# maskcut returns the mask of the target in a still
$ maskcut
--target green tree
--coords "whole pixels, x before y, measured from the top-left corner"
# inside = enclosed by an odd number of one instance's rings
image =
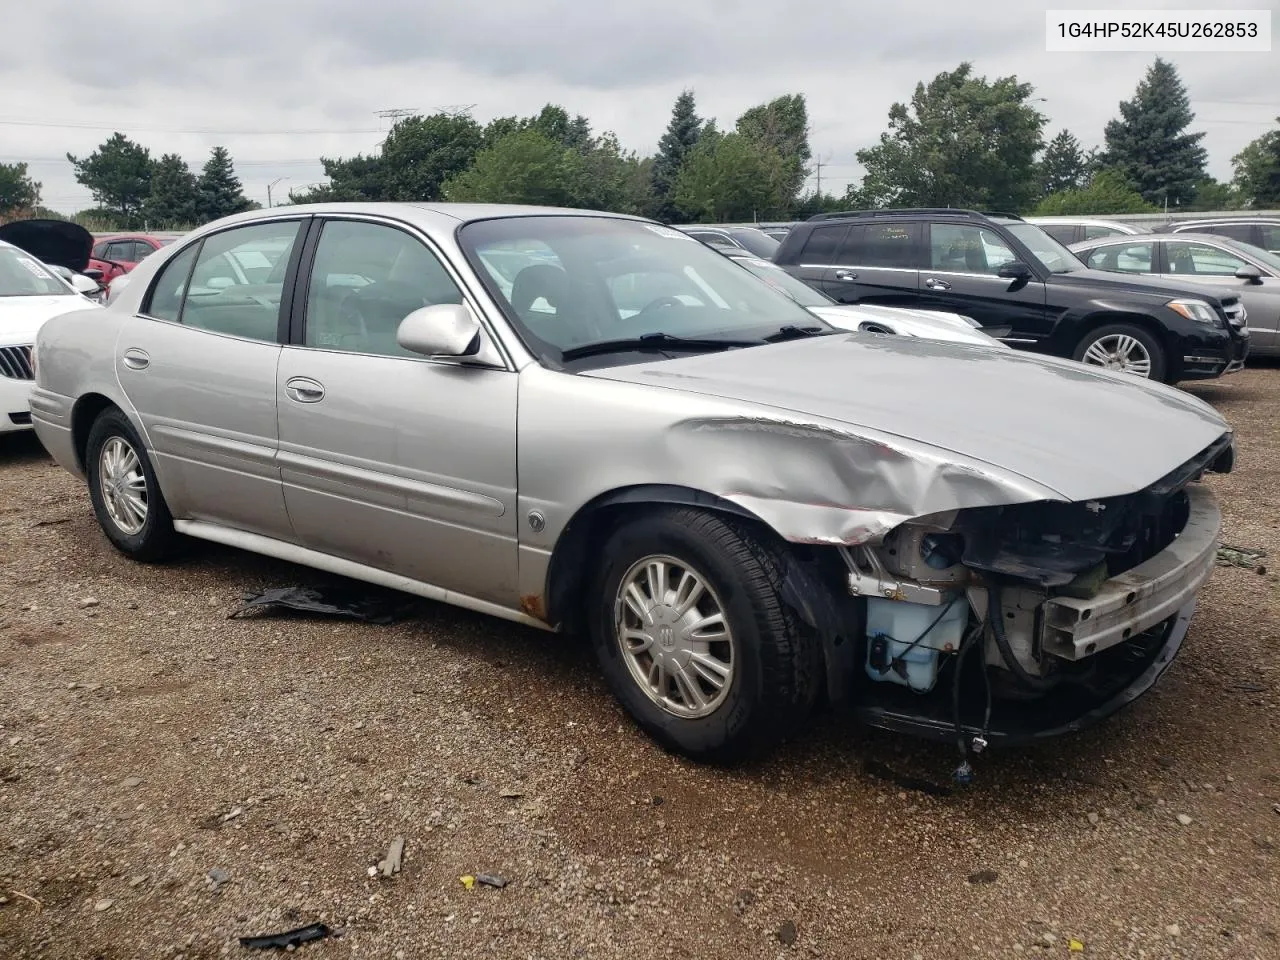
[[[1140,194],[1130,188],[1123,176],[1116,171],[1108,170],[1097,174],[1088,186],[1055,193],[1043,199],[1035,210],[1035,214],[1044,216],[1071,215],[1101,216],[1105,215],[1152,212],[1157,209],[1154,205],[1147,203]]]
[[[717,136],[698,146],[684,163],[676,183],[673,199],[678,212],[691,220],[711,222],[741,221],[782,216],[789,211],[792,199],[785,191],[786,170],[785,161],[774,151],[737,132]]]
[[[442,191],[445,199],[452,201],[522,203],[557,206],[575,206],[581,186],[582,159],[580,154],[549,138],[535,129],[522,129],[509,134],[478,153],[470,167],[446,181]]]
[[[703,121],[697,114],[693,90],[685,89],[676,99],[667,129],[659,141],[657,155],[652,166],[653,180],[652,192],[654,197],[653,217],[665,222],[677,222],[681,214],[674,200],[676,184],[686,161],[698,145],[704,131]]]
[[[955,71],[939,73],[928,85],[918,83],[910,104],[894,103],[889,112],[889,127],[875,146],[858,152],[857,157],[867,171],[862,184],[849,192],[872,206],[958,206],[1018,211],[1029,207],[1041,192],[1036,157],[1043,146],[1042,131],[1046,118],[1029,104],[1033,88],[1011,76],[988,82],[986,78],[973,76],[971,63],[964,62]]]
[[[1234,182],[1243,200],[1248,206],[1259,209],[1272,209],[1280,207],[1280,129],[1269,131],[1251,142],[1233,158]]]
[[[39,205],[41,184],[32,180],[28,173],[28,164],[24,162],[16,163],[0,163],[0,218],[22,216],[28,213]]]
[[[360,154],[348,159],[321,157],[321,163],[329,182],[288,192],[290,203],[353,202],[375,202],[387,199],[380,157]]]
[[[809,128],[806,102],[803,93],[779,97],[767,103],[750,108],[739,117],[736,124],[736,131],[762,147],[775,153],[781,160],[782,181],[779,188],[789,200],[797,198],[809,173],[808,163],[812,156],[809,141]]]
[[[136,223],[143,206],[149,195],[153,164],[149,151],[117,131],[86,158],[79,159],[68,153],[67,158],[74,168],[76,180],[90,190],[96,202],[102,207],[111,209],[118,218],[120,227],[131,227]]]
[[[631,214],[646,214],[652,205],[650,189],[651,163],[642,161],[633,152],[623,151],[614,133],[610,132],[591,140],[587,148],[578,151],[581,158],[577,168],[579,178],[572,206]]]
[[[143,215],[150,226],[185,226],[195,224],[200,194],[197,179],[181,156],[174,154],[165,154],[155,164],[151,180],[151,192],[143,207]]]
[[[1098,160],[1102,166],[1117,170],[1134,190],[1150,203],[1162,206],[1188,205],[1194,198],[1196,184],[1206,179],[1207,152],[1200,142],[1205,134],[1185,132],[1194,118],[1188,94],[1174,66],[1160,58],[1156,58],[1130,100],[1119,103],[1120,116],[1108,122],[1104,131],[1105,148]]]
[[[440,199],[442,185],[448,178],[465,170],[471,163],[483,145],[483,130],[473,118],[464,113],[438,113],[429,116],[405,118],[395,125],[383,143],[379,166],[379,178],[384,195],[382,199],[404,201],[436,201]]]
[[[1240,192],[1234,184],[1220,182],[1210,176],[1196,184],[1194,199],[1191,203],[1182,207],[1184,211],[1193,212],[1223,211],[1240,210],[1245,204]]]
[[[1089,175],[1089,161],[1076,137],[1070,131],[1062,130],[1047,145],[1040,163],[1040,176],[1043,194],[1048,195],[1080,188],[1087,182]]]
[[[241,182],[235,174],[232,159],[226,147],[214,146],[198,180],[198,191],[197,216],[203,222],[208,222],[252,209],[253,205],[243,194]]]

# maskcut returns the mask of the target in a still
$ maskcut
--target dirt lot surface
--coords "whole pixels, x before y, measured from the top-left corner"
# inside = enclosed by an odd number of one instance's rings
[[[982,757],[973,786],[938,796],[910,778],[947,786],[955,751],[863,731],[836,715],[820,718],[810,736],[733,771],[703,768],[665,754],[636,732],[612,701],[580,645],[449,608],[423,604],[413,619],[389,627],[288,615],[227,620],[245,590],[319,581],[314,572],[205,545],[174,566],[146,568],[116,555],[96,528],[85,492],[30,440],[0,442],[0,958],[252,957],[236,939],[322,921],[343,935],[300,947],[309,957],[729,957],[931,958],[1048,956],[1280,958],[1280,583],[1274,573],[1223,565],[1213,574],[1182,655],[1154,693],[1102,727],[1068,741]],[[1227,413],[1241,436],[1238,472],[1209,480],[1225,502],[1227,544],[1268,551],[1280,572],[1280,370],[1272,366],[1192,389]],[[396,836],[405,838],[404,870],[389,880],[367,875]],[[460,876],[499,874],[508,886],[466,888]]]

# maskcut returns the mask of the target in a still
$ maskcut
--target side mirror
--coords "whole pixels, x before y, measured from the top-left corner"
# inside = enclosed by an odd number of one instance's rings
[[[70,268],[56,264],[44,264],[60,277],[70,283],[74,281],[75,273]]]
[[[406,350],[429,357],[473,357],[479,355],[482,338],[482,329],[478,320],[464,304],[437,304],[415,310],[402,320],[397,330],[397,343]]]
[[[98,283],[86,275],[82,274],[75,274],[72,279],[72,285],[78,293],[88,296],[92,296],[97,294],[100,288]]]
[[[1001,278],[1020,281],[1028,280],[1033,277],[1033,273],[1028,265],[1020,261],[1009,261],[999,267],[996,275]]]
[[[1262,275],[1260,269],[1254,266],[1246,264],[1240,267],[1235,273],[1235,277],[1253,284],[1261,284],[1262,280]]]

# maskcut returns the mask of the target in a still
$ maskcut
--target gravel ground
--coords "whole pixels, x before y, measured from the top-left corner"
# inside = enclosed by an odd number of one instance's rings
[[[1280,593],[1276,574],[1229,566],[1216,569],[1180,658],[1154,693],[1100,728],[1064,742],[984,756],[972,787],[939,797],[911,779],[946,784],[954,751],[861,730],[837,715],[821,717],[810,735],[736,770],[706,769],[661,752],[626,722],[579,644],[425,602],[410,620],[389,627],[288,615],[228,620],[243,591],[320,580],[304,569],[208,545],[166,568],[137,566],[113,552],[96,528],[83,486],[53,466],[32,438],[0,440],[0,958],[118,958],[251,956],[236,939],[323,921],[342,935],[299,948],[314,957],[746,957],[931,958],[1084,955],[1119,958],[1280,958]],[[1272,366],[1192,389],[1224,410],[1241,436],[1237,473],[1210,479],[1225,503],[1226,543],[1280,554],[1280,371]],[[389,880],[368,876],[395,837],[405,838],[404,869]],[[466,888],[462,875],[499,874],[508,886]]]

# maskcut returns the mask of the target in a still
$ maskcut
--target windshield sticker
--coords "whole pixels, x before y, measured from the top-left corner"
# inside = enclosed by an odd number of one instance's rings
[[[42,279],[49,279],[49,273],[38,263],[34,260],[26,257],[18,257],[17,260],[29,272],[35,276]]]
[[[672,239],[683,239],[698,242],[695,238],[691,237],[680,231],[669,227],[650,224],[643,224],[646,228],[660,236]]]

